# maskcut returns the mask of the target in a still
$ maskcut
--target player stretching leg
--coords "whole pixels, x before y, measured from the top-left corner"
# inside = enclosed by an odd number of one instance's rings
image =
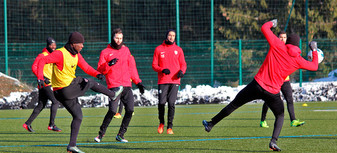
[[[262,32],[269,44],[270,48],[265,60],[260,68],[253,81],[249,83],[246,87],[239,92],[233,100],[208,122],[204,119],[202,122],[207,132],[210,132],[213,127],[214,126],[223,119],[228,116],[238,108],[252,100],[259,99],[263,99],[265,102],[275,115],[274,130],[268,147],[274,151],[282,151],[276,144],[283,125],[284,117],[284,107],[283,102],[280,97],[280,89],[286,77],[298,69],[305,69],[315,71],[318,69],[317,44],[316,42],[310,42],[310,48],[314,49],[312,62],[307,61],[302,57],[300,55],[301,51],[299,45],[300,37],[295,34],[291,34],[288,39],[286,45],[275,35],[273,33],[270,28],[277,26],[277,21],[276,19],[264,24],[261,29]]]
[[[78,153],[85,153],[76,146],[77,138],[82,120],[83,116],[82,113],[81,106],[78,101],[78,96],[83,96],[88,89],[91,89],[96,92],[102,93],[108,96],[109,98],[114,99],[120,94],[123,89],[121,86],[117,92],[113,92],[109,90],[104,86],[98,83],[92,79],[83,78],[75,75],[77,65],[86,73],[103,81],[104,76],[97,71],[88,64],[84,59],[80,53],[83,47],[84,38],[80,32],[74,32],[70,34],[68,41],[65,46],[55,51],[49,55],[41,59],[38,64],[38,84],[41,88],[44,85],[43,80],[43,68],[45,64],[50,63],[54,63],[53,68],[52,85],[54,92],[55,96],[63,105],[72,116],[73,118],[71,125],[70,141],[67,148],[67,152]]]

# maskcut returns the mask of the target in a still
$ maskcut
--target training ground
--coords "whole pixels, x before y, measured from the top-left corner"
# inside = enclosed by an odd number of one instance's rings
[[[202,124],[202,120],[208,120],[221,110],[225,105],[216,104],[212,105],[207,104],[201,105],[177,105],[173,130],[175,134],[171,135],[166,134],[166,127],[163,134],[158,134],[157,131],[158,122],[157,107],[136,107],[135,112],[125,137],[130,143],[122,143],[115,141],[115,137],[118,131],[122,119],[113,119],[102,142],[98,144],[92,140],[97,136],[100,125],[108,108],[82,108],[84,116],[77,143],[78,147],[83,151],[88,153],[131,152],[138,152],[151,153],[166,152],[170,153],[175,152],[245,152],[271,152],[268,147],[272,132],[274,117],[270,110],[267,115],[267,121],[270,128],[261,128],[259,125],[262,104],[247,104],[235,111],[235,112],[215,126],[210,133],[205,132]],[[16,153],[20,152],[31,153],[51,153],[66,152],[66,147],[69,141],[70,125],[72,119],[69,113],[64,109],[59,109],[57,113],[56,125],[64,131],[60,132],[53,132],[47,130],[49,119],[49,109],[43,110],[36,120],[31,124],[36,133],[28,133],[22,126],[32,112],[32,108],[27,110],[0,110],[0,153],[12,152]],[[305,126],[299,127],[290,127],[289,115],[285,106],[285,119],[278,143],[283,152],[337,152],[337,131],[336,127],[337,123],[337,106],[336,102],[311,102],[306,106],[302,106],[303,103],[295,103],[295,112],[297,118],[306,122]]]

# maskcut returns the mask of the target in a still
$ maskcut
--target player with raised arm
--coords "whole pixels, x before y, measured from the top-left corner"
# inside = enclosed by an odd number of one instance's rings
[[[280,97],[280,89],[286,77],[298,69],[305,69],[313,71],[318,70],[317,43],[312,41],[309,46],[314,50],[312,63],[300,56],[301,52],[299,45],[300,37],[295,34],[290,34],[285,45],[270,29],[277,26],[277,19],[265,23],[262,27],[261,30],[268,42],[270,47],[267,55],[263,63],[258,72],[255,76],[253,81],[251,82],[237,94],[233,101],[231,102],[209,121],[203,120],[202,123],[205,127],[205,131],[210,132],[215,125],[243,105],[255,99],[263,99],[265,102],[275,115],[274,130],[269,144],[269,148],[274,151],[282,151],[276,144],[283,125],[284,117],[284,107],[283,102]]]
[[[306,123],[303,121],[299,121],[299,119],[296,119],[295,114],[293,100],[292,92],[292,88],[290,82],[289,76],[287,76],[282,86],[281,87],[281,91],[287,103],[287,108],[290,118],[290,126],[293,127],[298,127],[304,124]],[[260,127],[269,128],[269,127],[266,121],[265,121],[268,109],[268,107],[266,103],[264,103],[262,109],[260,125]],[[279,39],[284,43],[286,43],[287,39],[287,35],[285,31],[281,31],[278,35]]]

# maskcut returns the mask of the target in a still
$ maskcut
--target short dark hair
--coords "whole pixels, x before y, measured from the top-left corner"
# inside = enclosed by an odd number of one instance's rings
[[[279,37],[281,34],[288,34],[286,32],[282,30],[282,32],[281,30],[278,34]]]
[[[122,33],[122,30],[119,28],[117,28],[113,30],[113,36],[114,38],[115,34]]]
[[[286,44],[291,44],[295,46],[299,47],[300,37],[300,36],[294,33],[293,33],[289,35],[287,39]]]

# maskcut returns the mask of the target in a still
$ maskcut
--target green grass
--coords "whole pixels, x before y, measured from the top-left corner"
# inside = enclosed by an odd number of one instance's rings
[[[108,108],[82,108],[84,116],[77,143],[80,149],[88,153],[131,152],[194,152],[271,152],[268,148],[270,137],[272,133],[274,118],[269,110],[267,117],[267,121],[270,128],[267,129],[259,127],[259,123],[262,104],[247,104],[237,110],[214,127],[210,133],[205,132],[201,122],[204,119],[209,120],[226,105],[177,105],[173,129],[175,134],[171,135],[166,134],[166,129],[163,134],[157,134],[158,119],[156,107],[136,107],[135,112],[125,137],[131,143],[119,143],[114,140],[119,128],[122,119],[113,119],[107,131],[106,135],[101,143],[94,143],[93,138],[97,136],[100,125]],[[58,133],[49,131],[47,129],[49,118],[49,109],[45,109],[32,124],[36,133],[29,133],[22,128],[22,125],[32,112],[32,110],[0,110],[0,152],[24,152],[29,153],[66,152],[66,146],[69,142],[71,115],[64,109],[59,109],[57,114],[56,125],[64,131]],[[337,102],[317,102],[313,103],[307,103],[308,107],[303,107],[301,103],[295,103],[295,107],[296,117],[307,122],[303,127],[290,127],[289,116],[285,108],[285,120],[278,144],[284,152],[336,152],[337,148],[337,138],[336,134],[337,116],[336,111],[313,111],[316,110],[337,110]]]

